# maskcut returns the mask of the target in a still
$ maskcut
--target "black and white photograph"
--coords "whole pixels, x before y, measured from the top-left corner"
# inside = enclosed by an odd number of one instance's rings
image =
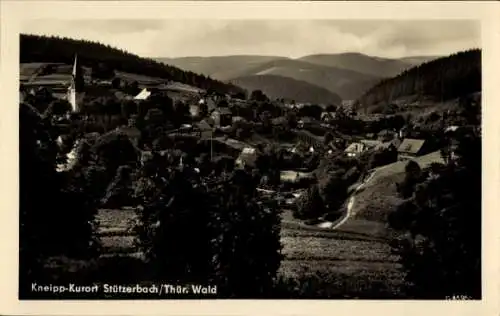
[[[223,19],[209,14],[198,18],[44,18],[24,20],[19,24],[18,141],[18,300],[288,300],[482,300],[484,296],[482,263],[483,179],[483,43],[480,19],[389,19],[295,18]]]

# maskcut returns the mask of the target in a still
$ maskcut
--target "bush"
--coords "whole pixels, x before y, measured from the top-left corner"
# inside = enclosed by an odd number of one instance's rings
[[[407,163],[405,170],[405,178],[402,183],[396,184],[398,192],[402,198],[408,198],[412,195],[416,185],[422,180],[422,172],[420,167],[418,163],[412,160]]]
[[[298,219],[309,219],[321,216],[325,211],[325,207],[324,202],[321,196],[317,185],[314,185],[309,189],[307,193],[303,194],[299,199],[297,209],[293,213],[294,217]]]

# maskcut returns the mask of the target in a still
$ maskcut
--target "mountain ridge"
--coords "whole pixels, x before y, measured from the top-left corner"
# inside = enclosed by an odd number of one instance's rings
[[[285,77],[274,75],[253,75],[249,76],[241,77],[231,80],[232,83],[245,89],[249,92],[255,90],[260,90],[265,94],[272,99],[278,99],[282,98],[302,103],[333,104],[339,105],[342,101],[341,97],[324,88],[316,86],[307,82]]]
[[[307,82],[314,85],[325,88],[345,99],[356,99],[381,80],[392,76],[412,67],[412,62],[417,64],[426,60],[426,56],[405,57],[410,59],[409,63],[387,58],[369,56],[361,53],[350,52],[352,53],[308,55],[296,58],[268,55],[244,55],[204,56],[200,57],[192,56],[176,58],[156,59],[164,62],[172,64],[179,68],[202,73],[212,78],[226,82],[230,82],[235,78],[266,74],[281,76]],[[347,65],[337,61],[340,59],[359,59],[364,60],[364,64],[370,64],[364,67],[362,62],[350,61]]]

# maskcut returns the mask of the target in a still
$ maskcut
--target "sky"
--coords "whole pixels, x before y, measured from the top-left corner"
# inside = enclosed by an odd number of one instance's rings
[[[479,48],[481,35],[480,23],[472,20],[429,20],[425,21],[393,20],[210,20],[75,20],[55,20],[30,20],[23,24],[22,33],[45,35],[54,35],[95,41],[129,51],[142,57],[176,57],[199,56],[252,55],[266,55],[296,58],[312,54],[329,54],[349,52],[357,52],[373,56],[392,58],[445,55],[471,48]]]

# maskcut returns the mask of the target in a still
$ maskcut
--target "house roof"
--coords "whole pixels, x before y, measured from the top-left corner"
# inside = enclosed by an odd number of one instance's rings
[[[425,142],[425,140],[417,139],[415,139],[405,138],[401,144],[398,149],[398,152],[415,154],[419,152],[423,146]]]
[[[355,143],[357,142],[350,144],[345,150],[346,153],[360,153],[364,151],[366,146],[362,143]]]
[[[281,117],[273,118],[272,120],[272,124],[275,125],[285,124],[287,122],[287,118],[283,116],[279,116]]]
[[[125,93],[121,91],[116,91],[114,94],[117,99],[124,100],[130,100],[134,99],[134,97]]]
[[[388,142],[384,142],[378,145],[375,149],[380,150],[389,149],[392,145],[395,148],[397,148],[396,144],[393,143],[395,142],[390,141]]]
[[[212,130],[212,128],[210,124],[205,120],[201,120],[201,121],[195,124],[196,127],[203,131]]]
[[[239,141],[235,139],[228,138],[226,139],[222,137],[218,137],[214,139],[225,144],[233,148],[241,150],[243,150],[244,148],[251,147],[246,144],[246,143]]]
[[[142,91],[133,98],[136,100],[145,100],[149,98],[151,94],[152,93],[145,88]]]
[[[445,132],[455,132],[458,128],[459,130],[459,126],[453,125],[455,126],[448,126],[445,130]]]
[[[306,123],[311,123],[315,121],[314,118],[310,117],[309,117],[305,116],[307,117],[302,117],[299,121],[299,122]]]
[[[222,115],[231,115],[232,113],[230,109],[228,108],[223,107],[219,107],[214,110],[214,112],[218,112]]]
[[[377,135],[380,136],[394,135],[394,133],[396,133],[388,129],[383,129],[385,130],[381,130],[378,134],[377,132]]]
[[[307,130],[301,129],[302,130],[297,130],[297,134],[299,135],[306,136],[321,142],[322,140],[323,142],[324,137],[316,135]]]
[[[364,144],[366,147],[371,148],[375,148],[381,145],[382,143],[381,141],[375,140],[369,140],[363,139],[365,140],[360,140],[360,143]]]
[[[254,166],[258,156],[257,153],[256,149],[251,147],[244,147],[242,151],[237,160],[244,162],[247,165]]]
[[[335,118],[336,116],[336,112],[326,111],[324,112],[322,112],[321,115],[321,119],[325,118],[323,117],[328,117]]]
[[[233,116],[232,118],[232,122],[243,121],[245,121],[245,118],[241,116]]]

